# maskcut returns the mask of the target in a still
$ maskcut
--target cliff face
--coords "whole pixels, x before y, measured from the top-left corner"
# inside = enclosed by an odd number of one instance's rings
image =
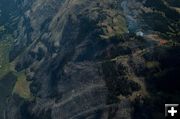
[[[178,60],[179,56],[177,52],[175,53],[172,51],[179,49],[179,43],[178,39],[179,33],[175,32],[179,30],[179,13],[176,6],[163,0],[157,0],[158,2],[151,0],[59,0],[26,0],[14,1],[21,12],[18,16],[19,20],[17,24],[17,28],[14,32],[15,41],[9,56],[14,65],[17,72],[25,71],[26,79],[31,83],[29,88],[34,98],[30,101],[26,101],[14,94],[8,101],[8,105],[4,115],[5,119],[119,119],[123,118],[128,119],[136,118],[138,113],[138,118],[152,118],[156,115],[158,117],[163,117],[164,110],[160,111],[155,105],[157,100],[164,94],[169,95],[169,92],[164,89],[169,82],[175,83],[179,82],[176,77],[171,82],[163,72],[169,72],[169,68],[174,69],[170,71],[170,77],[174,75],[179,71],[178,67],[172,67],[175,65],[179,66]],[[179,100],[178,92],[174,92],[171,96],[176,97],[175,101]],[[175,60],[171,64],[170,62],[169,67],[165,66],[168,60]],[[170,42],[171,40],[178,45],[172,46]],[[159,88],[161,81],[166,83],[163,86]],[[178,86],[177,84],[173,90],[177,90]],[[168,57],[173,53],[174,57]],[[145,106],[148,104],[152,106],[149,107]],[[155,112],[151,107],[155,107]],[[166,35],[170,32],[172,35]],[[155,82],[151,79],[157,79]],[[165,19],[162,23],[161,19]],[[151,113],[144,115],[147,112]],[[169,24],[166,26],[163,24]]]

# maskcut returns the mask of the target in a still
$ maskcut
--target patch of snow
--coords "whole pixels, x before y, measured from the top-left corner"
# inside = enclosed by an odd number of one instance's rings
[[[137,31],[139,32],[136,32],[136,36],[139,36],[143,37],[144,35],[145,34],[141,31]]]

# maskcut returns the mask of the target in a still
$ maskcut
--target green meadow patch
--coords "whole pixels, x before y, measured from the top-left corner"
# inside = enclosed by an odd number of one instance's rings
[[[28,100],[28,99],[32,99],[32,95],[31,95],[29,87],[30,84],[31,83],[26,80],[26,76],[24,72],[24,71],[17,73],[17,80],[13,90],[13,93],[17,94],[21,97]]]
[[[2,77],[10,71],[9,55],[9,54],[13,39],[11,35],[6,35],[2,38],[4,39],[0,39],[0,78]]]
[[[15,82],[13,81],[14,83],[15,84],[8,87],[7,88],[7,89],[1,91],[0,94],[0,98],[7,98],[2,95],[1,96],[2,92],[10,94],[9,92],[7,93],[6,90],[10,90],[8,89],[12,88],[11,93],[12,94],[13,93],[17,94],[21,97],[25,99],[29,99],[31,96],[31,94],[29,88],[29,83],[31,83],[27,81],[26,78],[24,71],[20,72],[17,72],[12,69],[14,69],[14,65],[13,64],[9,62],[9,53],[13,42],[13,38],[12,35],[4,33],[2,37],[1,35],[0,42],[0,82],[3,78],[3,80],[6,80],[6,76],[11,72],[17,77]],[[6,84],[8,81],[10,85],[12,83],[11,81],[7,79],[7,80]],[[1,81],[0,85],[7,85],[2,82]],[[1,29],[3,29],[2,27]]]

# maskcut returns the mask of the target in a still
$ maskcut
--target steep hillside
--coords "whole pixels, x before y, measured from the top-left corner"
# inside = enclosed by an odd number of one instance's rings
[[[17,11],[13,30],[9,28],[12,32],[13,42],[7,57],[9,61],[10,67],[15,74],[12,82],[17,82],[9,85],[13,85],[15,89],[8,90],[8,97],[3,95],[6,108],[2,109],[4,119],[122,119],[163,119],[164,117],[164,104],[166,102],[178,103],[180,101],[179,92],[179,84],[178,75],[180,71],[180,49],[179,41],[180,31],[180,24],[179,1],[176,5],[174,1],[164,0],[68,0],[12,0]],[[2,85],[7,76],[2,80]],[[6,5],[5,1],[0,3]],[[8,15],[4,15],[10,20]],[[172,87],[168,87],[170,83]],[[8,54],[3,51],[2,53]]]
[[[21,16],[19,9],[17,6],[16,2],[11,0],[2,0],[0,3],[0,118],[2,119],[4,118],[5,110],[7,105],[6,103],[8,99],[13,95],[11,94],[17,94],[21,96],[21,97],[25,99],[28,98],[30,99],[30,93],[28,85],[25,85],[29,83],[25,80],[27,79],[21,76],[22,75],[26,75],[22,72],[16,72],[14,69],[14,62],[10,62],[9,58],[9,54],[15,40],[13,33],[14,32],[15,32],[17,25],[19,16]],[[17,88],[16,89],[17,86],[22,86]],[[21,90],[19,89],[24,88]]]

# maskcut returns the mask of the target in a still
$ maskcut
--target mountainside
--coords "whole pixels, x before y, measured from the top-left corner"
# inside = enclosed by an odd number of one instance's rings
[[[179,91],[180,83],[179,79],[180,67],[180,2],[173,0],[75,0],[3,0],[0,3],[0,38],[0,95],[0,118],[5,119],[164,119],[164,103],[178,103],[180,99]]]

